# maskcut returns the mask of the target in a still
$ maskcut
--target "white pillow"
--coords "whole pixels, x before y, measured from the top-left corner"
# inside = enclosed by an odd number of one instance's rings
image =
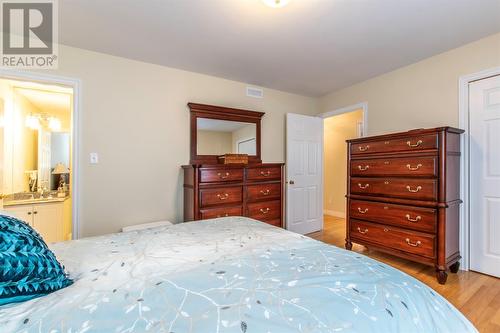
[[[122,232],[136,231],[141,230],[153,228],[163,226],[168,226],[172,225],[172,223],[168,221],[160,221],[156,222],[140,224],[126,227],[124,227],[122,228]]]

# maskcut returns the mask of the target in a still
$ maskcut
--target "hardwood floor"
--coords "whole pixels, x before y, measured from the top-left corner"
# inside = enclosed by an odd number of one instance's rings
[[[388,264],[407,273],[426,284],[438,292],[447,299],[469,319],[476,327],[481,332],[500,332],[500,279],[493,277],[469,271],[470,272],[461,271],[457,274],[449,273],[446,285],[439,285],[434,276],[434,270],[432,267],[402,259],[380,252],[368,249],[355,243],[352,250],[366,255]],[[345,220],[329,216],[325,216],[324,230],[319,232],[314,233],[307,235],[313,238],[339,247],[344,248],[345,238]]]

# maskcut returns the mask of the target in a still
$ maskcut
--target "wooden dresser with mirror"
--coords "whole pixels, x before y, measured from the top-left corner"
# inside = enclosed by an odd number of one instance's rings
[[[417,130],[394,134],[348,140],[347,227],[346,248],[351,250],[353,242],[378,249],[404,258],[434,266],[438,281],[442,284],[446,283],[448,267],[452,272],[458,272],[460,256],[459,245],[460,178],[460,136],[463,130],[447,127]]]
[[[189,221],[231,216],[244,216],[265,222],[278,227],[283,227],[283,163],[262,163],[261,156],[261,120],[265,113],[260,112],[193,103],[189,103],[191,143],[190,164],[182,166],[184,173],[184,220]],[[243,154],[248,154],[248,164],[221,164],[220,156],[228,153]]]

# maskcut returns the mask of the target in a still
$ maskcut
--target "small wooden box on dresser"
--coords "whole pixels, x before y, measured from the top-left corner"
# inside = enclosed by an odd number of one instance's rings
[[[435,267],[437,280],[442,284],[446,283],[448,267],[452,273],[458,272],[460,255],[459,250],[459,213],[461,201],[460,196],[460,135],[464,130],[447,127],[430,129],[422,129],[399,133],[348,140],[347,224],[346,233],[346,248],[350,250],[353,242],[377,249],[398,256]]]
[[[282,217],[283,197],[282,193],[283,183],[283,164],[261,164],[247,165],[189,165],[183,166],[184,172],[184,220],[189,221],[231,216],[244,216],[256,219],[281,228],[283,224]]]

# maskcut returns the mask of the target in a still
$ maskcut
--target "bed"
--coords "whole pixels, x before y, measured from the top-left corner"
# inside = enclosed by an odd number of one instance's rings
[[[0,332],[173,332],[177,333],[198,332],[264,332],[477,332],[471,323],[445,299],[424,284],[396,269],[357,253],[348,251],[250,219],[241,217],[229,217],[108,235],[55,244],[51,247],[74,280],[74,284],[44,297],[21,303],[0,307]]]

